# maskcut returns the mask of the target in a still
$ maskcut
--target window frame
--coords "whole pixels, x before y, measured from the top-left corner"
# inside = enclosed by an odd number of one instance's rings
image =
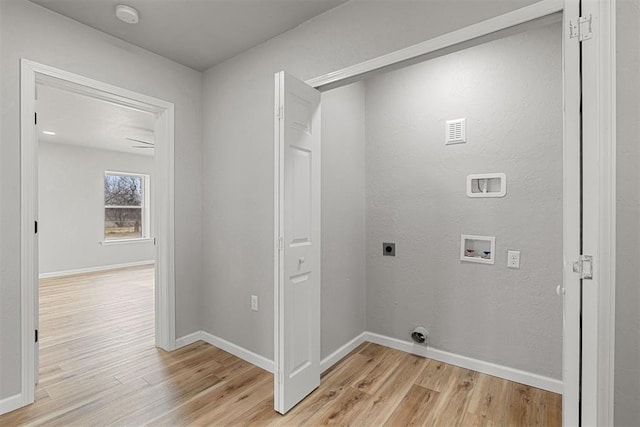
[[[124,244],[128,243],[147,242],[152,240],[150,234],[151,228],[150,197],[151,193],[150,186],[150,175],[142,173],[114,171],[115,170],[105,170],[103,175],[102,186],[102,210],[103,214],[102,227],[102,232],[103,238],[101,242],[102,245]],[[135,237],[107,239],[105,223],[106,221],[106,208],[138,208],[138,206],[127,206],[107,205],[105,202],[104,181],[108,175],[127,176],[137,177],[141,179],[142,187],[142,196],[140,208],[141,210],[141,237]]]

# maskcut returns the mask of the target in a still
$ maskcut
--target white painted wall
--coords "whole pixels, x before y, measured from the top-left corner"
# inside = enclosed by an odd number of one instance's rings
[[[273,74],[283,69],[303,79],[313,78],[443,34],[535,2],[531,0],[504,1],[499,0],[478,2],[458,1],[431,1],[427,2],[403,1],[349,2],[205,72],[203,95],[203,241],[207,243],[203,248],[203,330],[269,358],[273,358],[273,138]],[[260,311],[250,312],[250,294],[259,295]],[[350,318],[336,307],[331,316]]]
[[[433,348],[560,380],[562,361],[562,300],[554,291],[562,279],[562,120],[561,27],[560,23],[487,43],[367,80],[365,86],[366,125],[367,331],[407,341],[414,326],[424,326],[430,331],[429,344]],[[496,236],[495,265],[460,262],[460,234]],[[466,194],[466,178],[469,174],[503,172],[507,175],[507,195],[503,198],[469,198]],[[467,144],[445,145],[445,120],[466,118]],[[506,249],[521,250],[520,270],[506,268]],[[396,257],[382,256],[382,242],[396,242]]]
[[[0,257],[2,264],[0,275],[0,400],[19,393],[20,389],[20,201],[19,76],[20,58],[25,58],[175,103],[175,144],[176,280],[176,336],[182,336],[200,329],[199,316],[202,310],[200,294],[201,283],[201,154],[201,73],[192,70],[54,13],[25,0],[0,1],[0,50],[2,98],[0,102],[1,113],[0,178]]]
[[[49,273],[153,260],[155,256],[153,243],[149,241],[115,245],[100,245],[104,238],[104,171],[113,171],[145,174],[150,175],[150,187],[153,182],[154,157],[62,144],[40,142],[38,151],[39,211],[39,261],[40,273]]]
[[[640,419],[640,269],[640,187],[640,104],[638,100],[640,96],[640,58],[638,54],[640,50],[640,3],[635,0],[617,0],[617,27],[617,177],[616,286],[615,377],[614,414],[616,426],[636,426]]]
[[[324,358],[365,330],[365,135],[364,82],[354,84],[322,93],[322,180],[321,184],[322,198],[322,238],[321,331],[321,357]]]

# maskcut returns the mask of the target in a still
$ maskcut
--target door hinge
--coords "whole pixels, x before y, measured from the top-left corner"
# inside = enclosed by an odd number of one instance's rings
[[[35,333],[35,341],[37,344],[38,340],[38,331],[36,328]]]
[[[284,247],[283,240],[282,236],[281,238],[280,236],[276,241],[276,247],[278,251],[282,251]]]
[[[283,118],[284,113],[283,112],[283,105],[276,105],[276,116],[278,120],[282,120]]]
[[[282,371],[278,371],[277,374],[277,379],[279,384],[283,384],[283,378]]]
[[[593,19],[591,14],[587,17],[581,17],[576,20],[569,20],[569,39],[577,38],[581,42],[592,38],[593,34],[592,25]]]
[[[579,274],[581,279],[586,279],[590,280],[593,279],[593,257],[589,255],[580,255],[579,260],[573,263],[573,272]]]
[[[37,125],[37,112],[34,112],[34,124]]]
[[[34,221],[34,233],[37,234],[38,232],[38,221]]]

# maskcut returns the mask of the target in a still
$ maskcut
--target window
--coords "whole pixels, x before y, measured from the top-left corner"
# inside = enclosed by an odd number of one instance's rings
[[[104,235],[105,241],[141,239],[149,237],[149,175],[106,171],[104,181]]]

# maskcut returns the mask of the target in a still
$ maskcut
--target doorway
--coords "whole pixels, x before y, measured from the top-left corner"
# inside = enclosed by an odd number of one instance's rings
[[[174,107],[171,103],[41,64],[22,59],[21,66],[21,201],[22,214],[21,235],[22,245],[21,262],[22,278],[21,282],[22,298],[22,386],[23,406],[34,402],[38,365],[38,344],[34,342],[37,337],[39,260],[38,255],[38,135],[36,131],[37,115],[37,87],[40,86],[68,92],[151,115],[155,154],[152,166],[155,182],[151,189],[154,209],[148,220],[149,225],[145,239],[154,243],[153,256],[156,268],[153,274],[156,288],[154,306],[155,317],[154,324],[156,346],[168,351],[175,349],[174,252],[174,209],[173,198],[174,178],[173,161],[174,121]],[[131,231],[141,237],[142,225],[134,222]],[[119,171],[103,171],[118,176],[131,176]],[[112,244],[104,233],[103,244]],[[102,205],[106,217],[107,209],[115,207]],[[140,182],[144,180],[144,173],[137,178]]]
[[[37,87],[38,137],[38,217],[39,315],[37,344],[42,354],[39,372],[49,373],[48,363],[65,348],[64,356],[68,364],[80,357],[84,349],[91,348],[97,353],[103,345],[126,359],[117,348],[117,336],[122,333],[153,347],[154,339],[154,322],[153,305],[154,247],[151,233],[155,211],[152,189],[155,181],[154,164],[154,115],[149,113],[39,83]]]
[[[321,91],[342,86],[375,73],[400,68],[486,41],[526,28],[534,28],[549,19],[558,21],[559,16],[553,14],[562,11],[562,4],[555,4],[553,8],[531,7],[522,9],[518,14],[508,14],[496,19],[425,42],[422,46],[413,47],[305,82]],[[564,152],[565,164],[563,168],[563,259],[577,259],[580,251],[580,184],[579,95],[573,91],[580,85],[579,72],[578,44],[566,43],[563,36],[564,96]],[[564,293],[564,338],[563,342],[564,422],[570,425],[579,423],[579,398],[580,359],[579,348],[580,279],[571,273],[565,264],[561,289]],[[288,338],[281,336],[276,322],[276,363],[277,371],[276,390],[287,382],[280,379],[289,373],[281,367],[287,368],[286,354],[278,353],[278,348],[294,348],[295,344],[282,344]],[[282,323],[283,303],[287,298],[277,297],[283,290],[281,277],[276,276],[276,315]],[[282,256],[282,243],[278,244],[277,258],[286,258],[286,240]],[[283,233],[276,222],[276,241],[280,243]],[[287,121],[287,108],[292,109],[290,105],[284,105],[284,120]],[[570,8],[565,13],[564,21],[568,21],[567,15],[575,11]],[[280,201],[276,200],[276,206],[287,206]],[[281,107],[276,123],[281,120]],[[276,218],[283,216],[276,210]],[[516,20],[509,24],[504,24],[511,19]],[[278,153],[278,141],[276,141],[276,153]],[[283,193],[276,190],[277,197]],[[284,169],[276,169],[276,174]]]

